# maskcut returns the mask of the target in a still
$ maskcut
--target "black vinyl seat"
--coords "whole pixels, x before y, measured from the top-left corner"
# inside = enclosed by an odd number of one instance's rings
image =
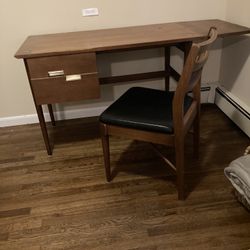
[[[165,91],[146,88],[140,87],[131,88],[106,109],[100,116],[100,121],[104,123],[109,124],[138,129],[150,131],[169,133],[173,133],[173,122],[172,107],[174,92]],[[192,103],[193,99],[189,96],[186,96],[184,103],[184,113],[186,112]]]

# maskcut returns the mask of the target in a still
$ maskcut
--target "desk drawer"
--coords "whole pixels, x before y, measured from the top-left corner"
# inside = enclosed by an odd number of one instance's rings
[[[31,58],[26,61],[31,83],[32,90],[36,104],[44,104],[77,101],[87,99],[100,98],[100,90],[98,77],[96,63],[96,57],[95,53],[83,53],[81,54],[66,55],[35,58]]]
[[[97,75],[89,74],[91,75],[81,75],[81,79],[71,81],[67,81],[66,77],[55,77],[48,79],[37,79],[31,80],[31,82],[34,98],[37,105],[44,104],[60,103],[65,102],[78,101],[86,99],[92,99],[100,97],[100,90],[99,83]]]
[[[65,55],[57,56],[53,56],[27,59],[27,65],[29,70],[30,78],[32,79],[52,77],[57,76],[61,76],[77,74],[90,73],[97,73],[96,62],[96,57],[95,53],[83,53],[81,54]]]

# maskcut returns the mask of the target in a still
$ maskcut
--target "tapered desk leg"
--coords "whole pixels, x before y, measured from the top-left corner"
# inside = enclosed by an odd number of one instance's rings
[[[51,104],[46,105],[48,106],[48,108],[51,120],[52,125],[55,126],[56,124],[55,125],[55,120],[53,112],[53,109]]]
[[[192,45],[192,42],[187,42],[186,44],[185,42],[184,49],[184,64],[186,62],[188,55]]]
[[[52,155],[52,150],[50,145],[49,140],[48,134],[45,121],[43,113],[42,106],[40,105],[36,105],[36,108],[37,112],[40,125],[42,132],[43,137],[47,151],[48,156],[49,155]]]
[[[165,79],[165,90],[168,91],[169,91],[169,87],[170,73],[170,48],[169,46],[164,48],[165,64],[165,74],[166,72]]]

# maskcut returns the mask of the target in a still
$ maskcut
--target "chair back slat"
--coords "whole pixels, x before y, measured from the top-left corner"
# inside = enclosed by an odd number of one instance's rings
[[[208,58],[208,51],[206,50],[203,52],[198,56],[197,57],[194,64],[193,68],[193,72],[197,71],[201,69],[202,69]]]
[[[208,39],[200,43],[195,43],[191,48],[191,49],[190,53],[194,52],[194,55],[188,60],[192,60],[189,63],[187,60],[187,63],[191,64],[192,69],[191,72],[189,79],[186,79],[185,84],[187,85],[186,92],[188,92],[192,90],[198,82],[200,79],[202,72],[204,66],[208,58],[209,54],[208,50],[209,50],[210,45],[216,40],[217,36],[217,32],[216,28],[213,27],[209,29],[208,35]]]
[[[194,71],[194,73],[193,71],[187,87],[187,91],[185,92],[189,92],[193,90],[196,85],[197,85],[200,80],[202,71],[202,65],[200,69],[199,67],[199,69]]]
[[[194,99],[198,103],[200,102],[198,92],[198,88],[200,92],[200,83],[202,71],[205,64],[208,58],[208,51],[211,44],[216,40],[217,36],[217,31],[215,27],[211,27],[208,33],[207,39],[199,43],[193,43],[188,54],[181,76],[176,89],[173,108],[176,110],[179,109],[179,112],[183,112],[184,99],[188,92],[192,91]],[[177,112],[172,112],[175,113]]]

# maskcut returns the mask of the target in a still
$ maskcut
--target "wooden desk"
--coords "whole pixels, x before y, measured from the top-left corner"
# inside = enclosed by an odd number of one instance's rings
[[[170,52],[169,47],[175,45],[184,51],[186,56],[193,41],[203,38],[207,35],[209,29],[212,25],[217,28],[219,37],[223,37],[233,35],[238,35],[250,33],[249,28],[226,22],[219,20],[202,20],[197,21],[180,22],[110,29],[53,34],[45,35],[29,36],[22,45],[15,55],[15,57],[24,59],[25,64],[28,77],[43,136],[48,154],[51,155],[52,151],[50,144],[42,109],[42,105],[47,103],[53,126],[55,123],[51,104],[65,102],[96,98],[100,97],[100,91],[99,84],[113,83],[155,78],[165,78],[166,88],[168,88],[169,82],[169,75],[178,80],[178,74],[170,65]],[[102,78],[98,77],[96,62],[96,54],[102,52],[148,48],[154,47],[165,47],[165,69],[161,71]]]

